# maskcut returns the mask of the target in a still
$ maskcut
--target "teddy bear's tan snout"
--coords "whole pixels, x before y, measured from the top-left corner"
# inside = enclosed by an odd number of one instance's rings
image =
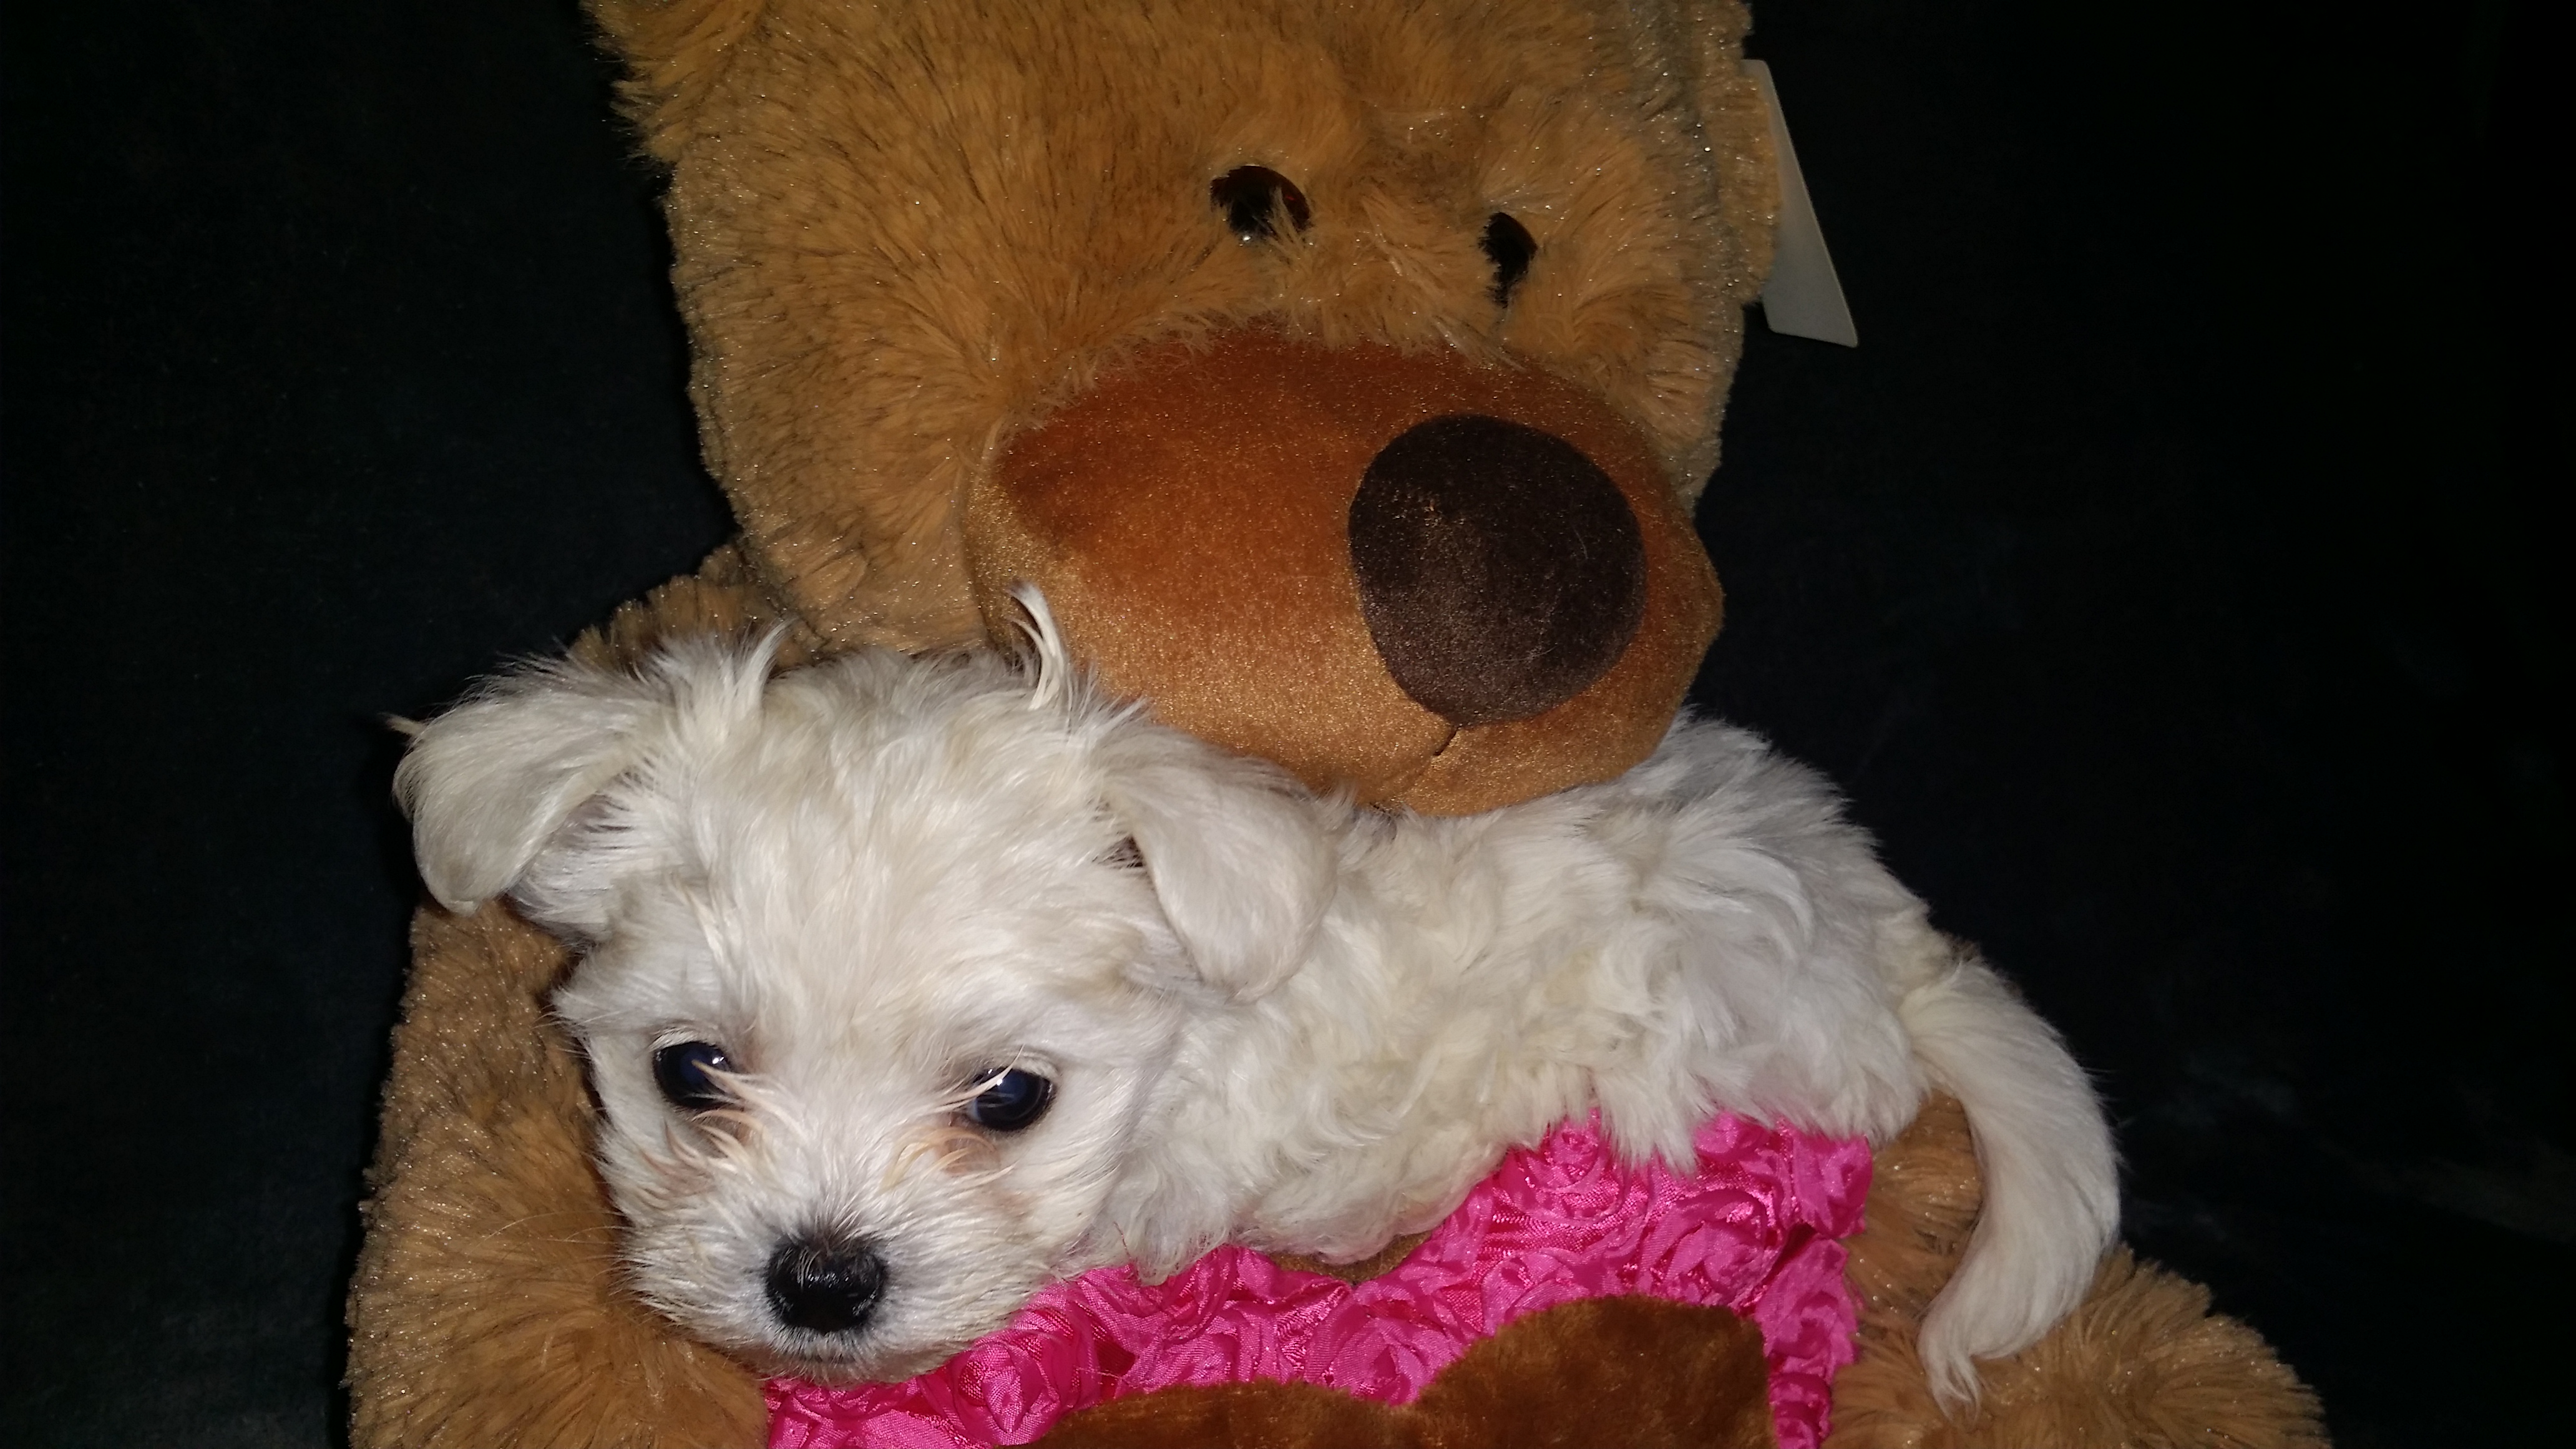
[[[1551,787],[1574,740],[1607,776],[1643,757],[1660,736],[1719,620],[1717,581],[1652,447],[1638,429],[1583,389],[1535,370],[1479,365],[1446,350],[1409,352],[1373,345],[1327,348],[1258,329],[1142,353],[1010,443],[968,499],[966,550],[988,624],[1008,619],[1008,586],[1024,578],[1044,588],[1069,642],[1111,689],[1145,694],[1164,720],[1221,743],[1278,760],[1311,782],[1439,812],[1478,810]]]

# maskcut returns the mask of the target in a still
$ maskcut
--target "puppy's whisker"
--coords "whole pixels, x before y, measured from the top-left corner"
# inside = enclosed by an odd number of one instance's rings
[[[703,1113],[698,1120],[717,1156],[731,1163],[739,1163],[754,1153],[760,1120],[745,1107],[719,1107]]]
[[[922,1139],[915,1139],[904,1144],[889,1162],[880,1178],[880,1191],[893,1192],[908,1175],[911,1165],[921,1157],[934,1150],[933,1142]]]
[[[959,1172],[953,1178],[962,1187],[970,1189],[998,1188],[1014,1171],[1014,1164],[1002,1163],[988,1168]]]
[[[487,1239],[517,1234],[522,1229],[550,1218],[565,1217],[581,1218],[591,1216],[585,1210],[572,1209],[523,1215],[495,1227],[480,1236]],[[613,1235],[616,1231],[613,1225],[592,1224],[581,1230],[586,1233],[603,1233]],[[579,1235],[541,1234],[546,1241],[566,1242],[575,1241]]]
[[[701,1137],[693,1141],[679,1135],[687,1129],[674,1125],[665,1128],[660,1152],[645,1147],[636,1154],[651,1177],[651,1189],[665,1201],[680,1202],[707,1190],[718,1169],[736,1165],[717,1153],[708,1151],[708,1142],[729,1143],[731,1139],[723,1136]]]
[[[649,1006],[640,1004],[629,1007],[608,1009],[588,1021],[576,1023],[557,1011],[549,1011],[549,1017],[570,1036],[577,1037],[584,1028],[595,1029],[602,1026],[622,1027],[640,1023],[658,1022],[660,1016]]]

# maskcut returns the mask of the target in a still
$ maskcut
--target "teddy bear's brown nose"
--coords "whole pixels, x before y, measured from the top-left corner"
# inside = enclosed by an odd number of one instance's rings
[[[1552,434],[1504,419],[1467,413],[1433,418],[1406,429],[1375,455],[1349,508],[1349,545],[1361,608],[1374,644],[1397,684],[1415,701],[1461,728],[1530,719],[1577,695],[1610,668],[1632,640],[1644,608],[1646,559],[1636,518],[1614,481],[1577,448]]]

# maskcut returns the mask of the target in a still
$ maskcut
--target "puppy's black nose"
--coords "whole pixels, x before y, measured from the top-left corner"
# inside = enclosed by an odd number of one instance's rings
[[[784,1242],[770,1261],[766,1277],[767,1296],[775,1314],[784,1324],[820,1333],[841,1333],[864,1325],[883,1291],[885,1273],[882,1259],[863,1241],[832,1234],[810,1234]]]

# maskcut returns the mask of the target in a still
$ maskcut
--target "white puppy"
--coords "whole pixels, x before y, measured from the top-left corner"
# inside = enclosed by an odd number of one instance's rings
[[[1946,1397],[1974,1393],[1972,1359],[2024,1346],[2079,1301],[2116,1226],[2115,1161],[2094,1094],[2055,1036],[1990,970],[1935,932],[1819,778],[1738,729],[1686,720],[1627,777],[1474,817],[1440,819],[1358,810],[1102,699],[1070,668],[1034,594],[1036,659],[859,653],[771,678],[769,648],[684,640],[631,676],[562,663],[501,680],[420,731],[397,777],[429,888],[453,910],[501,895],[587,952],[554,1005],[586,1047],[606,1120],[598,1147],[638,1289],[687,1328],[758,1363],[831,1379],[907,1377],[997,1328],[1052,1278],[1120,1260],[1161,1276],[1220,1242],[1354,1260],[1441,1219],[1506,1150],[1594,1109],[1624,1154],[1691,1164],[1694,1128],[1718,1109],[1881,1142],[1909,1122],[1932,1083],[1964,1099],[1986,1174],[1985,1211],[1962,1266],[1926,1319],[1922,1358]]]

